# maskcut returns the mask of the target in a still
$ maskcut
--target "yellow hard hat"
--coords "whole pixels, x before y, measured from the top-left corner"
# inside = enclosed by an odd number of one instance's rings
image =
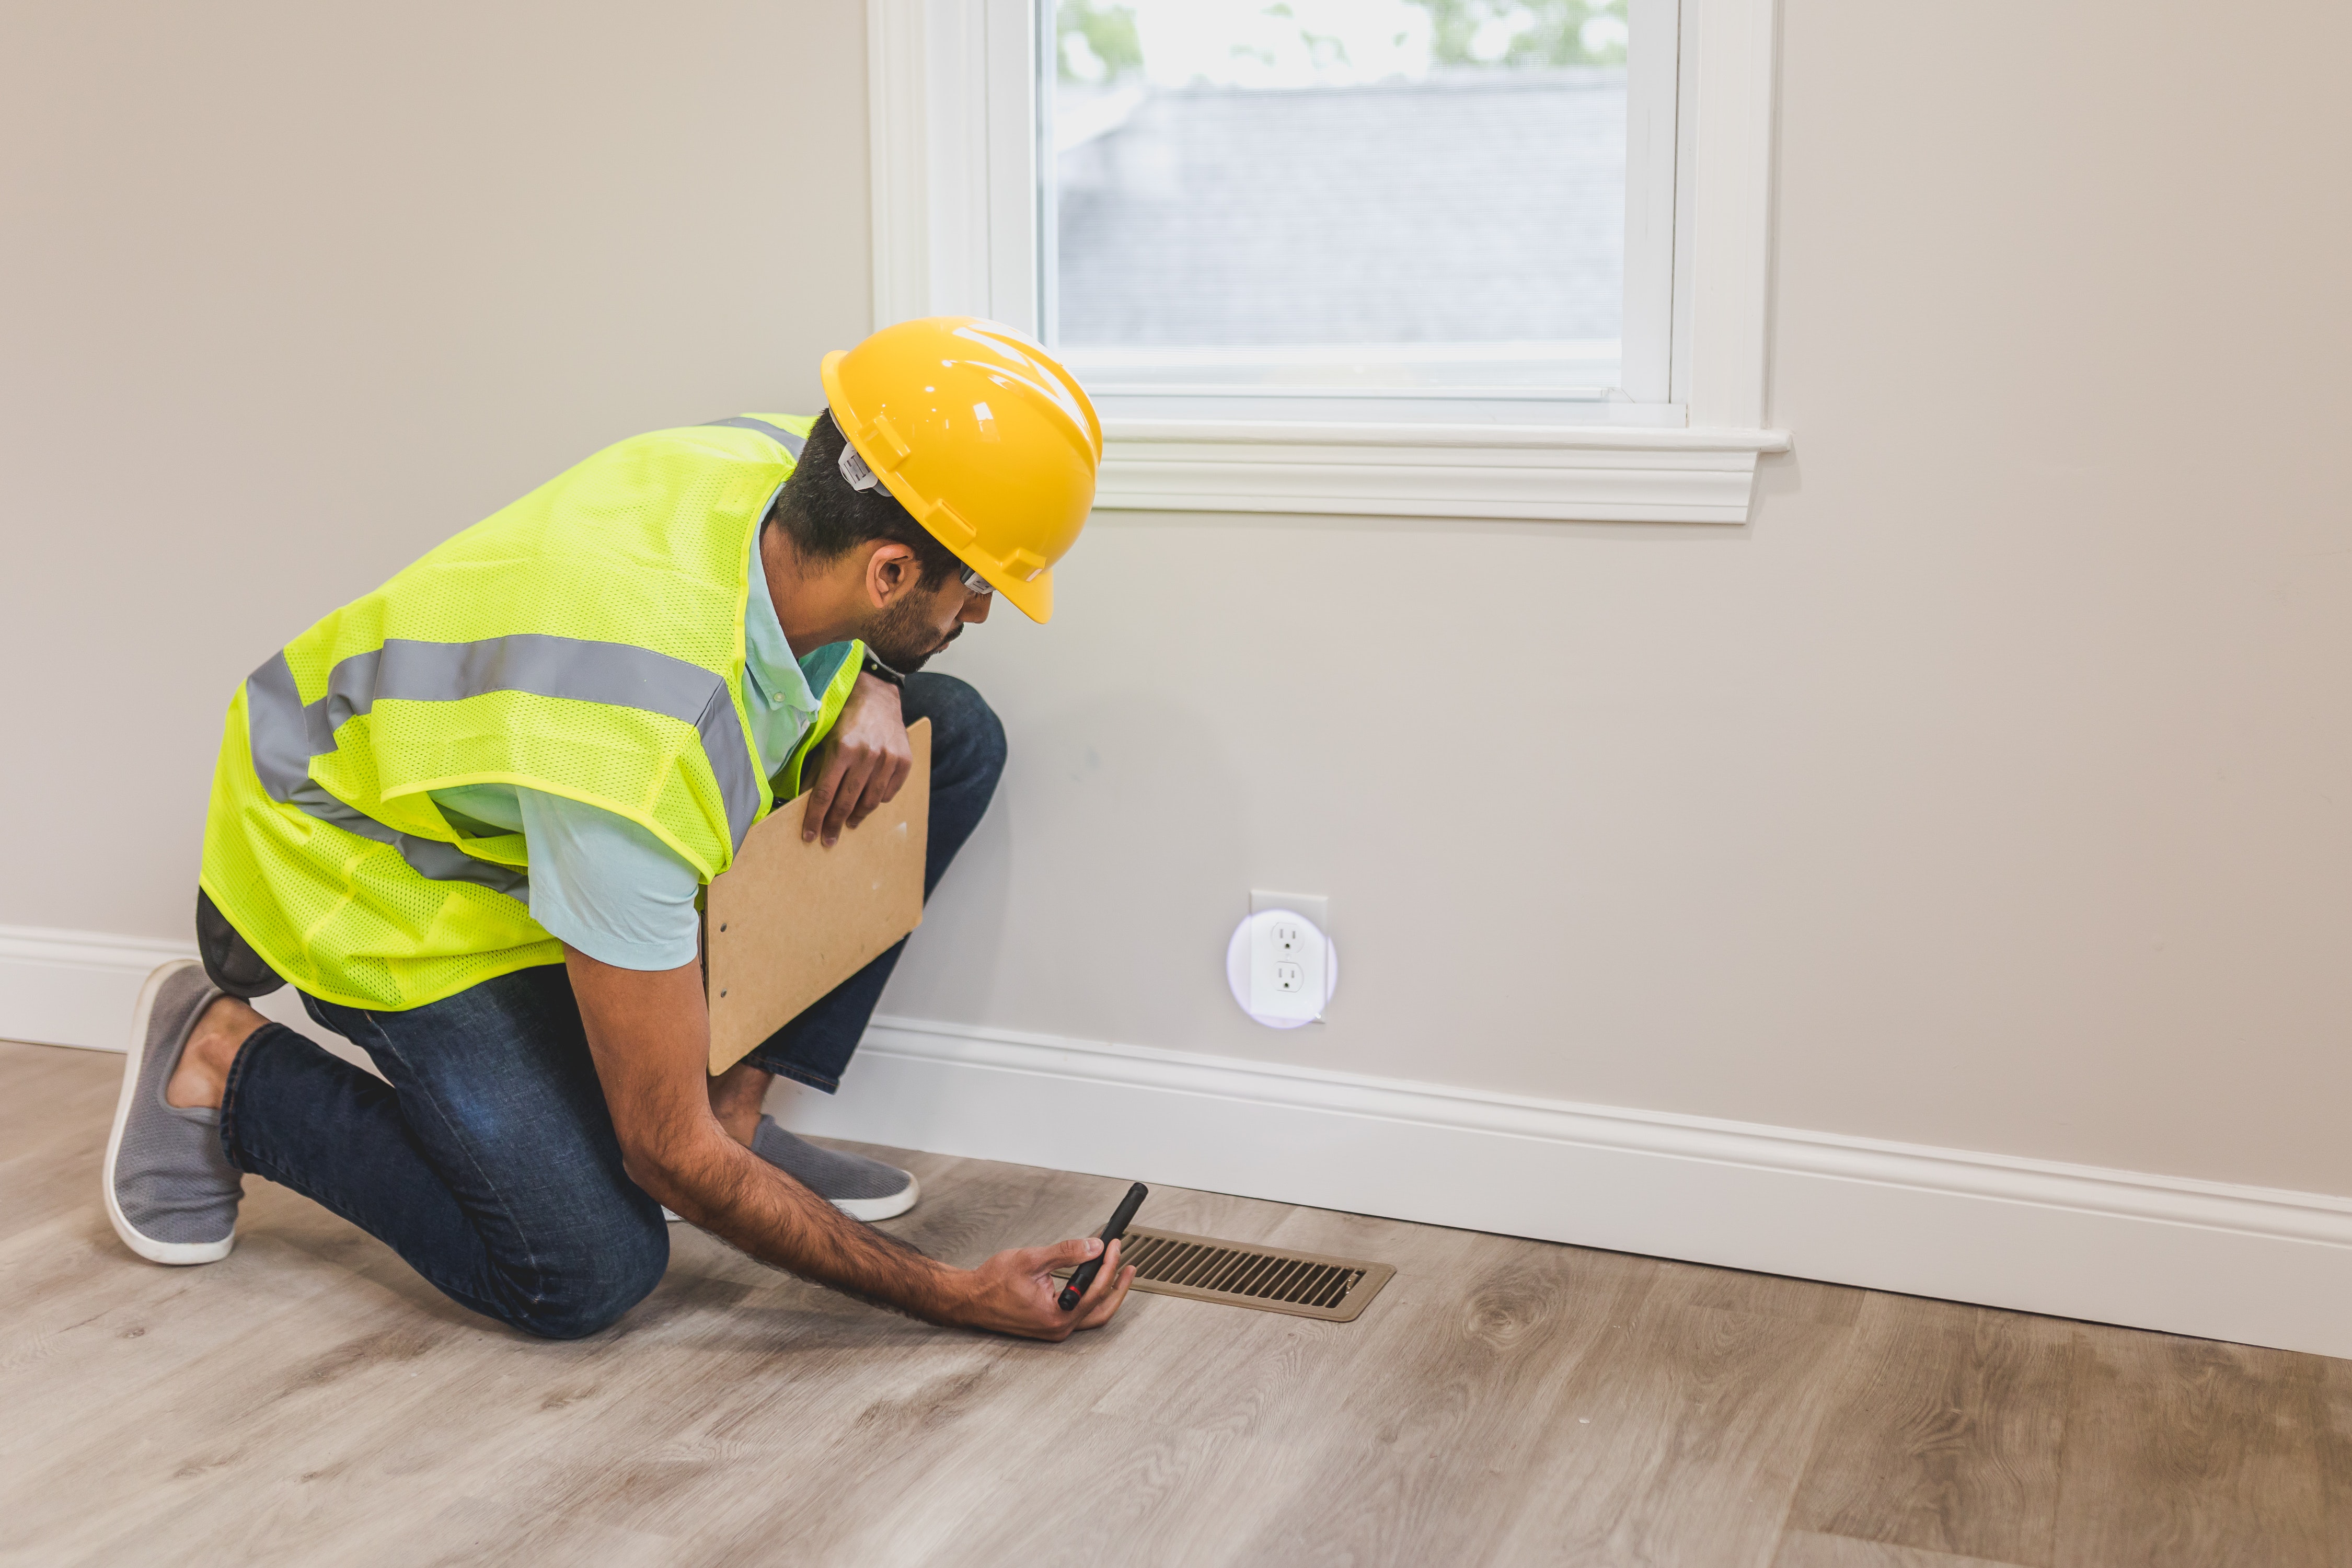
[[[918,521],[1030,618],[1042,623],[1051,618],[1053,566],[1074,543],[1091,510],[1103,446],[1099,418],[1083,388],[1043,347],[1013,328],[969,317],[936,317],[906,321],[877,331],[850,351],[828,353],[821,364],[824,387],[834,418],[859,459]]]

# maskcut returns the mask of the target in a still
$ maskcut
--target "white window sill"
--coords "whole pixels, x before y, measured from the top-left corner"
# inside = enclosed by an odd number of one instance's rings
[[[1790,448],[1787,432],[1755,428],[1645,428],[1618,426],[1508,426],[1113,419],[1105,420],[1106,448],[1096,503],[1099,510],[1214,511],[1546,521],[1620,521],[1744,524],[1751,512],[1758,458]]]

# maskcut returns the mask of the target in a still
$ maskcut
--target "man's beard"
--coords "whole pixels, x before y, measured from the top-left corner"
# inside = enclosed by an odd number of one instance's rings
[[[941,638],[926,615],[921,595],[912,595],[882,613],[863,637],[877,658],[903,675],[919,671],[929,659],[961,634],[964,623],[959,622]]]

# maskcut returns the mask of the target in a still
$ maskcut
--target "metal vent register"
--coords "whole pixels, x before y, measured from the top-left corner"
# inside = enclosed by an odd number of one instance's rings
[[[1392,1266],[1130,1226],[1122,1243],[1122,1261],[1137,1267],[1136,1289],[1335,1321],[1352,1321],[1395,1273]]]

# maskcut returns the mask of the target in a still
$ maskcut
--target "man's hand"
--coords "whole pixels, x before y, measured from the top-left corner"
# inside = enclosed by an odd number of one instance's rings
[[[1061,1312],[1052,1268],[1083,1262],[1099,1244],[1087,1238],[1001,1253],[970,1271],[940,1263],[871,1226],[855,1220],[730,1137],[710,1111],[708,1090],[709,1020],[698,962],[667,971],[642,972],[608,965],[566,945],[566,965],[628,1177],[657,1201],[763,1262],[932,1323],[974,1327],[1055,1341],[1107,1321],[1123,1300],[1133,1270],[1118,1268],[1115,1250],[1076,1310]]]
[[[961,1281],[968,1293],[957,1319],[967,1325],[1055,1342],[1107,1322],[1124,1301],[1136,1271],[1119,1262],[1121,1242],[1111,1241],[1103,1267],[1073,1310],[1063,1311],[1056,1303],[1064,1283],[1052,1277],[1055,1268],[1075,1268],[1104,1249],[1098,1237],[1064,1241],[1054,1246],[1008,1250],[986,1259]]]
[[[805,806],[803,834],[804,842],[821,836],[828,847],[837,842],[844,826],[857,827],[875,809],[895,798],[912,768],[912,755],[897,687],[870,674],[860,673],[845,707],[818,752],[818,773]]]

